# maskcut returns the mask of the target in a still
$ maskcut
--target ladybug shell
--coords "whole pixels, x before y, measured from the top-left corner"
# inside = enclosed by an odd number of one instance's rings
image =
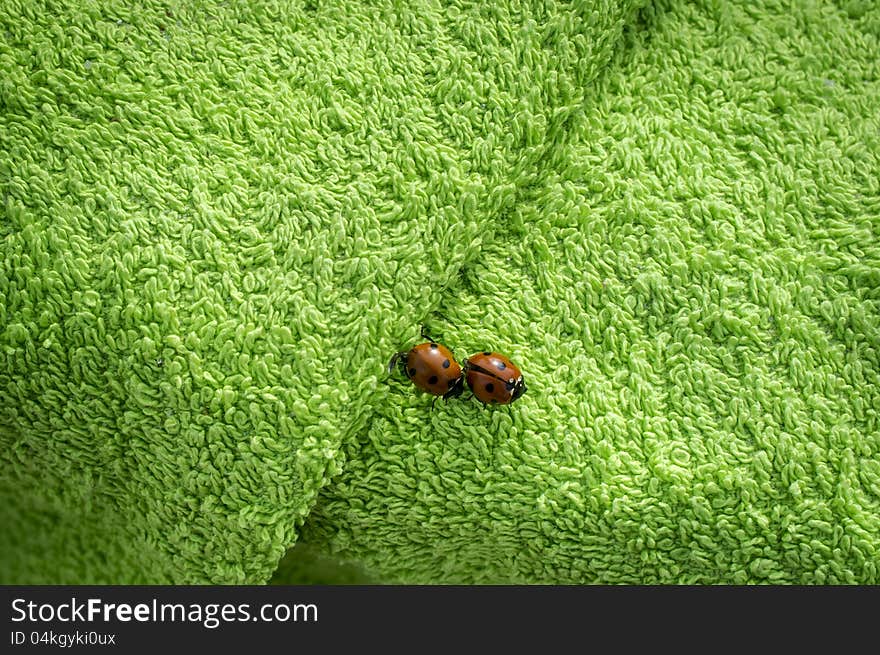
[[[419,344],[408,351],[405,368],[405,373],[418,388],[432,395],[441,396],[448,394],[459,384],[462,377],[462,370],[450,350],[441,344],[431,342]]]
[[[522,374],[519,368],[504,355],[493,352],[485,351],[466,360],[465,365],[466,382],[477,399],[486,404],[510,404],[522,395],[526,389]]]

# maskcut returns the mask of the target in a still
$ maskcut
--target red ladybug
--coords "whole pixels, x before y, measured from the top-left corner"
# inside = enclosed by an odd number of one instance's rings
[[[464,374],[469,387],[478,400],[485,404],[496,404],[509,405],[522,396],[526,391],[526,386],[520,369],[504,355],[489,351],[485,351],[472,356],[464,362]]]
[[[433,340],[419,344],[409,350],[395,353],[388,365],[389,375],[397,365],[409,379],[421,390],[445,400],[462,395],[464,384],[464,376],[460,366],[449,349]],[[423,332],[423,337],[428,338]]]

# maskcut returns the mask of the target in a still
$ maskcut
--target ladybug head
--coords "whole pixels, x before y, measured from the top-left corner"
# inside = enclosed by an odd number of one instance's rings
[[[521,375],[515,382],[512,392],[511,399],[511,403],[515,401],[523,395],[527,390],[525,382]]]
[[[443,395],[443,399],[447,400],[458,397],[463,393],[465,377],[463,374],[449,382],[449,390]]]

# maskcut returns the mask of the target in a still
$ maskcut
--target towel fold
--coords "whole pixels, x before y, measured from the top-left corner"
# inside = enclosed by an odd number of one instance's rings
[[[880,450],[878,366],[880,282],[880,8],[857,2],[782,7],[773,2],[497,2],[436,3],[311,2],[268,6],[234,2],[117,4],[83,3],[13,7],[0,19],[2,239],[0,286],[0,552],[3,583],[264,583],[363,580],[394,583],[877,583],[880,560]],[[391,354],[416,342],[423,323],[461,359],[484,348],[504,352],[524,370],[529,392],[509,408],[484,409],[469,394],[431,409],[431,398],[383,370]]]

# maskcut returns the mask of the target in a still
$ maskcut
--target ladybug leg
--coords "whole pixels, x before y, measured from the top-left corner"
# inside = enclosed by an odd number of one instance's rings
[[[432,412],[434,410],[436,401],[437,400],[437,396],[434,396],[432,401],[431,408]]]
[[[435,343],[436,343],[436,340],[431,337],[427,332],[427,328],[425,325],[421,325],[423,326],[420,326],[420,334],[423,339],[425,339],[430,342]]]

